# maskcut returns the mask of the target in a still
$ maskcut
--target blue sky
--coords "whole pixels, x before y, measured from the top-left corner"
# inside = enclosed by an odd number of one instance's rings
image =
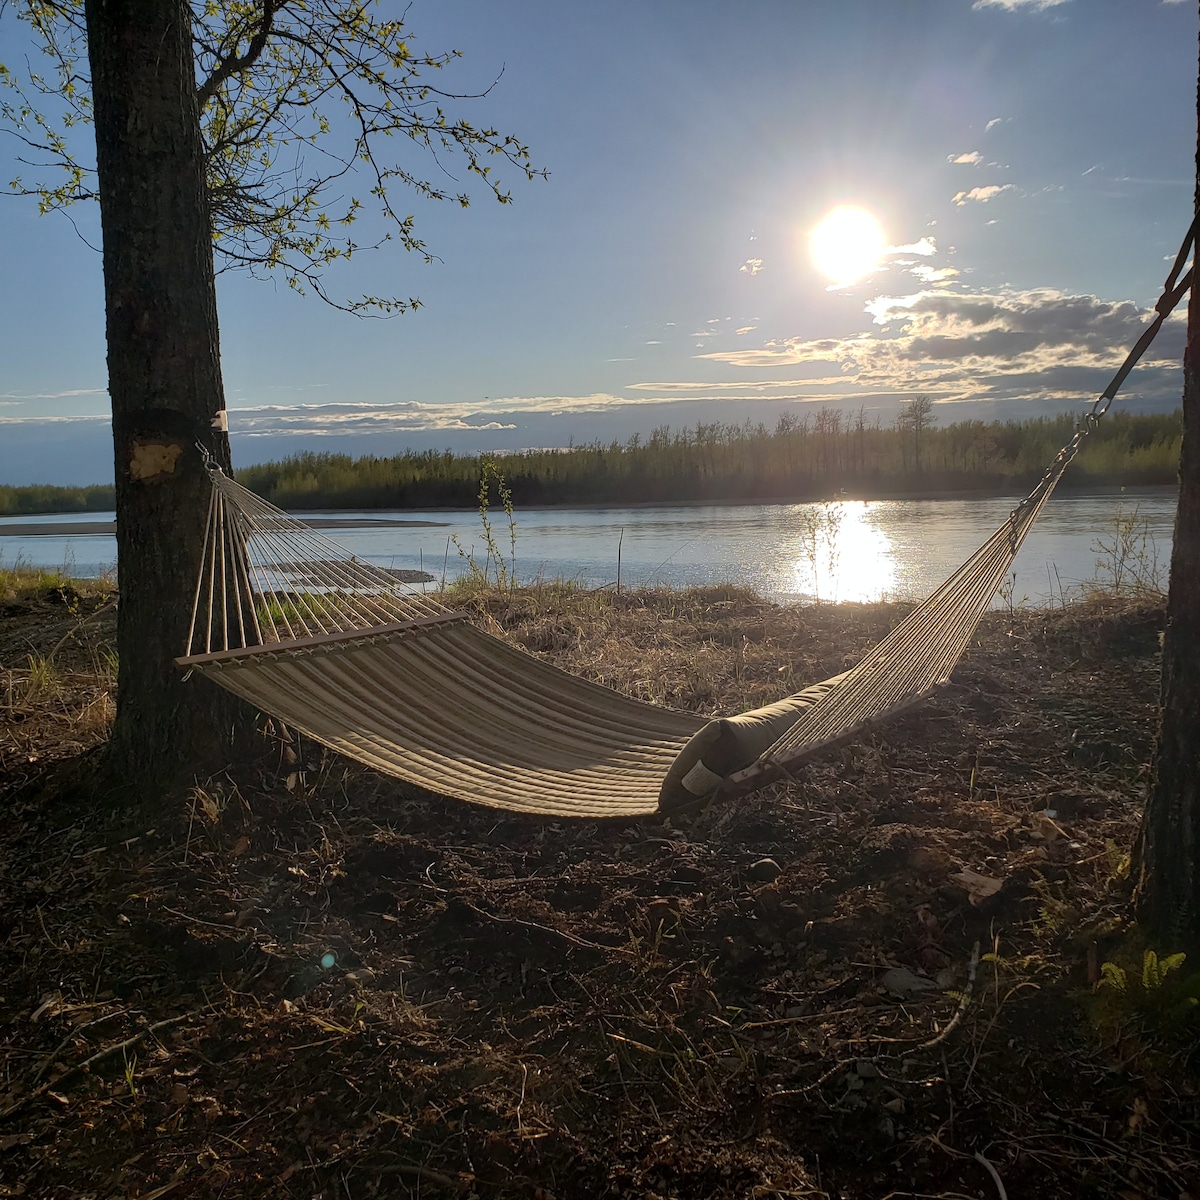
[[[498,84],[468,115],[520,135],[550,179],[528,182],[510,172],[512,206],[479,195],[470,209],[410,201],[434,264],[389,248],[330,271],[326,284],[335,297],[388,292],[422,299],[422,310],[385,321],[353,319],[277,284],[224,274],[219,282],[223,358],[235,461],[243,465],[303,449],[388,455],[410,447],[467,451],[561,445],[707,421],[776,420],[780,411],[834,405],[891,421],[901,400],[928,393],[942,419],[1058,413],[1094,395],[1141,329],[1190,218],[1194,183],[1197,11],[1193,3],[1153,0],[609,0],[601,5],[539,0],[413,0],[407,18],[420,50],[463,50],[443,85],[466,92]],[[82,483],[110,479],[100,259],[61,216],[38,217],[33,201],[0,196],[0,483]],[[809,234],[831,210],[849,204],[874,215],[886,239],[877,270],[839,287],[813,265]],[[1173,320],[1122,395],[1131,408],[1170,409],[1179,401],[1183,319]],[[24,69],[24,31],[10,7],[0,15],[0,63]],[[0,180],[14,177],[14,139],[0,135]],[[98,243],[98,214],[80,207],[74,222]]]

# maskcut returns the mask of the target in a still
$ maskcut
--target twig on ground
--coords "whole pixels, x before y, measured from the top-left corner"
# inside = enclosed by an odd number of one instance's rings
[[[393,1163],[379,1166],[353,1165],[348,1170],[373,1174],[378,1176],[387,1175],[397,1175],[408,1176],[435,1184],[459,1192],[461,1187],[460,1182],[443,1173],[430,1168],[414,1164],[402,1163]]]
[[[461,897],[457,897],[460,903],[478,917],[503,925],[514,925],[558,937],[573,945],[602,953],[631,954],[629,950],[622,946],[607,946],[586,940],[566,931],[527,920],[513,917],[501,917],[478,908]]]
[[[977,1151],[974,1155],[975,1160],[983,1166],[991,1177],[997,1189],[999,1200],[1008,1200],[1008,1196],[1003,1183],[996,1169],[986,1157],[982,1153]]]
[[[980,960],[980,941],[975,941],[968,967],[967,985],[959,997],[959,1006],[946,1028],[932,1039],[915,1048],[916,1051],[928,1050],[944,1042],[959,1025],[971,1001],[976,981],[978,965]]]
[[[202,1012],[202,1008],[171,1018],[165,1019],[147,1027],[138,1033],[122,1041],[103,1048],[64,1072],[61,1076],[34,1089],[18,1099],[7,1108],[0,1112],[0,1121],[8,1118],[24,1107],[29,1102],[42,1096],[71,1076],[88,1069],[96,1063],[116,1054],[127,1050],[163,1028],[186,1021]]]
[[[45,1057],[30,1081],[31,1086],[36,1085],[44,1073],[53,1063],[61,1052],[80,1034],[85,1030],[127,1014],[129,1009],[121,1009],[94,1019],[72,1029],[70,1033],[50,1054]]]

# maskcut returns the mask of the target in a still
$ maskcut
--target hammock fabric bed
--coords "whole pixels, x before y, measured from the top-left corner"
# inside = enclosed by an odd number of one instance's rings
[[[549,819],[642,816],[690,809],[712,797],[761,787],[810,757],[918,703],[949,678],[1041,508],[1135,363],[1191,283],[1191,271],[1177,284],[1192,239],[1190,232],[1151,323],[1110,384],[1031,492],[973,555],[854,668],[759,710],[712,720],[635,701],[526,654],[381,568],[365,562],[228,478],[202,448],[212,483],[205,552],[198,578],[187,650],[177,666],[204,676],[342,755],[438,794]]]

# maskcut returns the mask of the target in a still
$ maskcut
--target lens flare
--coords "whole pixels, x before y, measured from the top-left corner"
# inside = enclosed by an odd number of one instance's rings
[[[853,283],[871,273],[878,265],[886,246],[886,240],[880,224],[870,213],[861,208],[845,206],[834,209],[810,232],[810,248],[813,260],[818,269],[836,285]]]

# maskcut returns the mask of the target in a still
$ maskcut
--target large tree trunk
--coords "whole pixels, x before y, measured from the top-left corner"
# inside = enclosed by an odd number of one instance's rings
[[[165,782],[196,757],[212,755],[229,736],[232,710],[216,689],[183,682],[171,659],[183,652],[210,491],[195,443],[204,438],[228,468],[228,440],[211,429],[214,417],[224,409],[209,212],[196,93],[189,7],[186,0],[85,0],[93,95],[103,242],[109,381],[113,415],[119,584],[119,685],[109,761],[120,775],[141,785]]]
[[[1138,920],[1154,935],[1200,942],[1200,286],[1193,282],[1188,311],[1188,333],[1184,359],[1183,436],[1179,497],[1171,563],[1167,620],[1163,643],[1162,720],[1150,790],[1135,855],[1136,900]],[[1200,90],[1198,86],[1197,208],[1200,212]]]

